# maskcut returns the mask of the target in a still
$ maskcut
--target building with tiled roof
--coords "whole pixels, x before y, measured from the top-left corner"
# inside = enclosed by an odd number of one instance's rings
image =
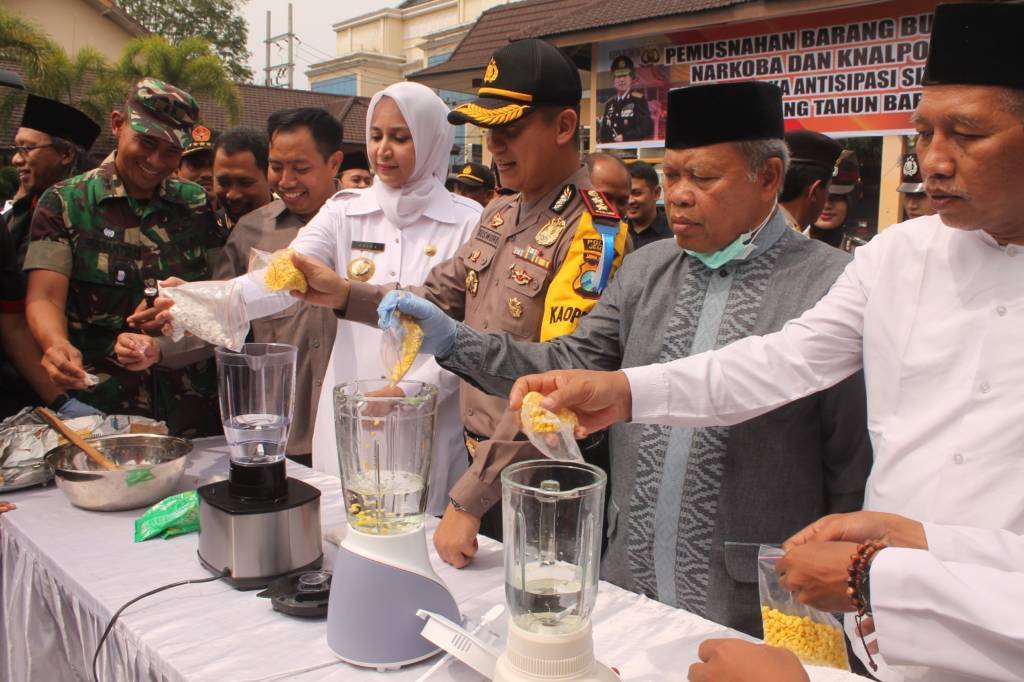
[[[366,115],[369,99],[360,97],[353,97],[241,83],[237,85],[242,102],[241,119],[237,125],[264,130],[270,114],[282,109],[296,107],[320,107],[326,109],[342,123],[344,133],[343,150],[348,151],[365,148],[365,135]],[[231,127],[226,108],[205,97],[199,97],[200,121],[205,125],[219,132]],[[98,158],[103,158],[116,146],[108,119],[98,122],[104,127],[91,152]],[[13,145],[13,136],[21,116],[21,106],[12,111],[11,123],[0,125],[0,146]],[[18,72],[16,65],[6,63],[1,66]]]
[[[474,93],[492,52],[514,40],[529,37],[546,39],[566,51],[580,68],[584,94],[580,112],[590,148],[612,149],[628,156],[658,160],[663,157],[667,92],[673,88],[706,83],[761,79],[780,85],[788,128],[816,130],[847,141],[866,162],[861,165],[866,191],[859,218],[866,218],[867,230],[898,221],[899,160],[911,134],[910,116],[920,95],[920,78],[927,53],[931,14],[939,0],[589,0],[523,0],[484,11],[445,60],[407,74],[408,79],[451,92]],[[629,116],[651,117],[651,126],[629,126]],[[653,130],[641,139],[629,130]],[[617,78],[611,68],[613,61],[622,65]],[[622,104],[629,97],[637,104]]]

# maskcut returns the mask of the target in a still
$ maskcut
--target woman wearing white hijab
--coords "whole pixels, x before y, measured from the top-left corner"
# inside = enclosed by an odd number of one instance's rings
[[[415,83],[403,82],[392,85],[372,97],[367,115],[367,154],[377,178],[370,188],[342,190],[325,203],[317,215],[300,231],[289,248],[325,263],[341,275],[377,284],[393,283],[401,287],[420,285],[432,267],[450,258],[479,223],[480,205],[444,190],[454,133],[446,118],[449,109],[430,89]],[[333,352],[323,382],[314,433],[312,451],[313,468],[339,476],[339,466],[334,426],[333,387],[357,379],[383,378],[389,373],[380,362],[381,331],[373,327],[339,320]],[[437,385],[440,391],[427,513],[441,515],[448,503],[447,492],[467,466],[458,401],[458,380],[427,356],[420,356],[405,377]],[[266,295],[246,300],[252,318],[280,311],[295,299]]]

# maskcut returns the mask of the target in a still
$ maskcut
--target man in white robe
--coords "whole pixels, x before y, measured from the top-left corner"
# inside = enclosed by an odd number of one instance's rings
[[[558,372],[521,379],[511,394],[513,409],[528,389],[549,393],[547,406],[577,409],[583,432],[621,420],[691,426],[735,424],[831,385],[863,367],[867,385],[869,430],[876,455],[865,498],[865,509],[896,512],[931,523],[1024,531],[1024,464],[1020,452],[1024,427],[1018,408],[1024,402],[1024,192],[1006,180],[1024,175],[1024,58],[1015,33],[1024,22],[1024,5],[956,4],[937,8],[923,96],[913,120],[919,135],[918,152],[927,191],[939,213],[891,227],[858,251],[853,261],[818,305],[774,334],[743,339],[723,349],[664,364],[608,373]],[[883,665],[878,675],[883,680],[960,678],[922,668],[895,670]]]

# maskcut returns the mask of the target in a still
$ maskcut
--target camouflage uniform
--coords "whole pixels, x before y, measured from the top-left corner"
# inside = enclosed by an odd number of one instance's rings
[[[189,281],[211,279],[213,265],[227,236],[208,205],[205,191],[197,184],[166,178],[148,201],[140,202],[128,196],[116,169],[115,159],[93,170],[54,185],[43,194],[36,208],[24,270],[47,269],[70,278],[66,308],[69,342],[81,351],[86,371],[97,375],[101,383],[76,397],[106,413],[139,414],[167,421],[170,433],[194,437],[220,432],[215,364],[211,358],[179,370],[156,367],[137,373],[118,366],[113,350],[117,335],[129,330],[125,321],[143,298],[144,281],[176,276]],[[133,130],[186,147],[189,129],[173,130],[163,117],[188,118],[197,107],[189,94],[148,78],[137,85],[129,106],[129,123]]]

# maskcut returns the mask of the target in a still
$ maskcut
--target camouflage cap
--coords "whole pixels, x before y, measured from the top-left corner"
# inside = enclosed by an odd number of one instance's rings
[[[135,85],[127,103],[130,126],[135,132],[158,138],[183,149],[192,144],[191,132],[197,121],[199,108],[193,97],[188,93],[174,86],[153,78],[145,78]]]

